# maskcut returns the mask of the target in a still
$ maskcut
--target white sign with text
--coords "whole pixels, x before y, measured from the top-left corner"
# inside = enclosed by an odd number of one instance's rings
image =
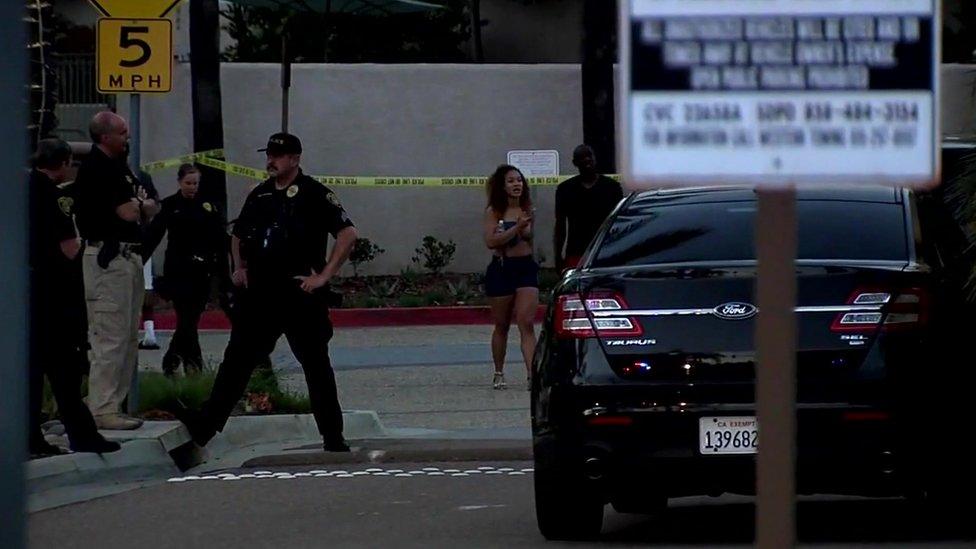
[[[507,153],[507,160],[508,164],[515,166],[521,171],[525,177],[548,176],[555,176],[559,175],[559,155],[557,150],[514,150]]]
[[[621,26],[620,153],[626,183],[637,187],[718,184],[808,185],[813,184],[889,184],[927,188],[938,178],[939,13],[937,0],[681,0],[623,0]]]

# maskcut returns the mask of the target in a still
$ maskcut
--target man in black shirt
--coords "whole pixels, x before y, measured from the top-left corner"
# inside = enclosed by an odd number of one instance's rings
[[[554,242],[556,266],[559,270],[575,268],[579,262],[584,251],[605,219],[623,197],[621,185],[612,179],[597,172],[595,154],[591,147],[584,144],[578,146],[573,152],[573,164],[579,169],[579,175],[573,177],[560,184],[556,189]]]
[[[65,181],[71,162],[71,149],[67,143],[59,139],[46,139],[39,142],[29,183],[30,228],[30,452],[32,456],[55,455],[61,451],[46,442],[41,432],[41,415],[44,374],[48,377],[72,450],[82,452],[111,452],[120,449],[118,443],[107,441],[97,432],[95,422],[80,397],[81,371],[77,366],[87,351],[87,328],[84,287],[79,253],[81,248],[71,216],[72,198],[62,194],[56,185]]]
[[[301,171],[299,166],[302,148],[299,138],[280,132],[270,137],[266,148],[269,179],[258,186],[249,194],[234,226],[231,248],[235,269],[232,276],[235,285],[242,288],[229,342],[209,399],[199,413],[184,409],[177,412],[198,445],[204,445],[222,428],[246,386],[257,363],[269,355],[283,333],[304,370],[314,416],[327,451],[350,451],[342,435],[342,414],[337,395],[334,373],[328,355],[328,344],[333,332],[328,310],[332,301],[328,283],[346,260],[357,237],[357,231],[333,192]],[[337,241],[327,257],[328,233]]]
[[[124,161],[128,130],[125,119],[108,111],[95,114],[89,127],[93,143],[92,149],[80,167],[75,183],[78,198],[77,225],[86,246],[83,257],[83,267],[93,356],[89,380],[89,406],[100,429],[136,429],[142,421],[121,413],[121,407],[127,396],[138,358],[138,322],[144,294],[143,263],[140,254],[142,234],[140,225],[156,208],[155,202],[147,197]]]

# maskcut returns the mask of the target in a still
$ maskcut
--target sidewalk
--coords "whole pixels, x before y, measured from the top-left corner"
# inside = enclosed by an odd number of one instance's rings
[[[345,416],[346,436],[349,440],[403,438],[426,441],[409,443],[412,454],[437,447],[457,448],[443,440],[493,440],[524,456],[530,436],[529,402],[517,331],[511,331],[506,364],[510,386],[505,392],[491,389],[490,325],[463,325],[338,329],[330,347]],[[148,422],[138,431],[104,432],[110,438],[124,442],[121,452],[106,455],[74,454],[31,461],[27,464],[32,511],[116,493],[190,471],[236,467],[264,456],[294,456],[286,459],[316,461],[327,459],[318,448],[319,436],[311,416],[236,416],[202,454],[194,451],[184,427],[177,422]],[[308,393],[301,368],[282,337],[271,357],[282,387],[300,394]],[[200,332],[205,362],[216,368],[229,338],[227,331]],[[161,360],[172,332],[159,331],[160,351],[140,351],[140,371],[161,370]],[[494,444],[468,443],[469,453]],[[371,451],[389,444],[368,443],[364,447]]]

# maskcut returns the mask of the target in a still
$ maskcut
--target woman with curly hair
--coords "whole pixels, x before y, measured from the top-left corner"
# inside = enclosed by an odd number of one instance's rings
[[[528,375],[531,376],[531,361],[535,346],[534,320],[538,304],[538,266],[533,256],[533,235],[532,228],[533,210],[528,184],[520,170],[510,165],[500,165],[488,179],[488,205],[484,214],[484,241],[493,254],[485,276],[485,290],[490,303],[494,324],[491,345],[494,366],[493,389],[506,389],[506,383],[503,371],[509,330],[513,317],[520,333],[522,353]]]

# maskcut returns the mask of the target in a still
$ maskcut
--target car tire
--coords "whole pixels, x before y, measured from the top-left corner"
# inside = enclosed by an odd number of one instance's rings
[[[580,469],[558,465],[553,456],[547,455],[548,450],[542,450],[537,446],[535,452],[535,469],[534,476],[536,516],[539,530],[546,539],[567,541],[595,539],[600,533],[603,521],[604,504],[598,493],[588,487]]]

